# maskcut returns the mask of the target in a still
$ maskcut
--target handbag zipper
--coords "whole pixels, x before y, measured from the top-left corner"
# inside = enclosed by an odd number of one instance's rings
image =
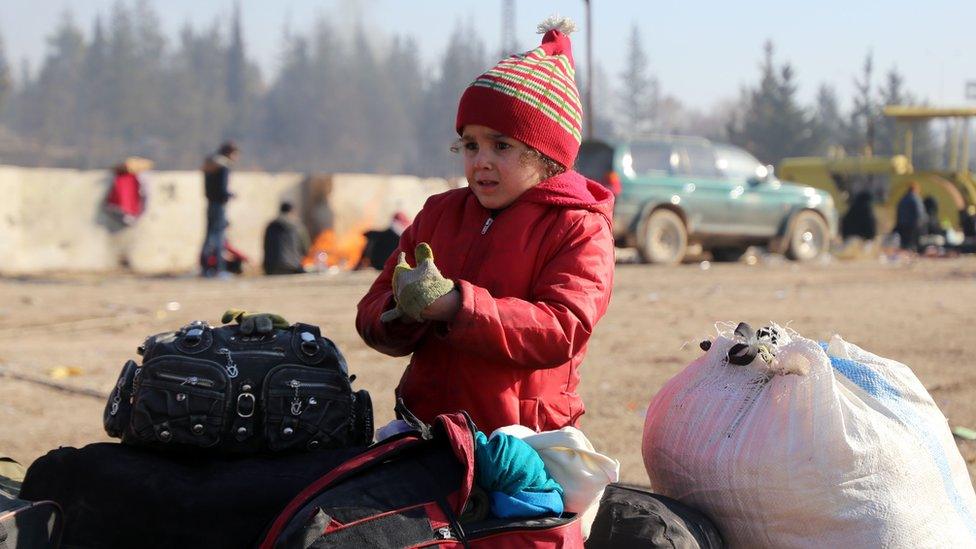
[[[217,349],[217,354],[226,356],[226,369],[229,377],[233,379],[237,377],[240,372],[236,363],[233,359],[231,351],[225,347]],[[268,350],[242,350],[233,352],[237,355],[254,356],[263,356],[277,358],[284,358],[286,354],[282,351]]]
[[[301,415],[303,411],[302,405],[304,401],[299,393],[299,388],[323,389],[325,388],[338,390],[338,388],[332,384],[319,382],[307,382],[296,379],[291,379],[286,385],[294,390],[294,395],[290,404],[290,410],[293,416],[297,416]],[[308,396],[308,406],[313,406],[318,403],[314,396]]]
[[[291,379],[287,384],[289,388],[296,389],[305,387],[310,388],[326,388],[339,390],[339,388],[334,385],[329,383],[319,382],[311,382],[303,381],[296,379]]]
[[[110,416],[115,416],[118,412],[121,402],[121,392],[126,380],[126,373],[129,368],[128,363],[118,381],[111,403]]]
[[[235,355],[268,356],[268,357],[283,358],[285,355],[284,351],[268,350],[239,350],[234,352]],[[222,348],[222,350],[226,350],[226,348]]]
[[[239,372],[238,368],[231,355],[231,351],[226,348],[221,348],[217,350],[217,354],[226,355],[226,369],[228,376],[232,379],[237,377]]]
[[[157,372],[156,376],[167,381],[180,382],[180,385],[188,385],[196,387],[213,388],[215,384],[212,380],[205,378],[201,378],[197,376],[184,376],[162,372]]]

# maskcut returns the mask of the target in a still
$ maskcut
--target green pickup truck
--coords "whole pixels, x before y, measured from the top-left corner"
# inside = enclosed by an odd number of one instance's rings
[[[781,181],[774,176],[771,169],[740,148],[695,137],[667,136],[625,143],[583,142],[575,168],[584,175],[618,191],[614,213],[614,231],[618,247],[635,247],[644,262],[660,264],[678,264],[684,259],[690,246],[699,247],[719,260],[736,260],[751,246],[760,245],[799,261],[810,261],[827,252],[837,230],[837,213],[829,193],[811,187]]]

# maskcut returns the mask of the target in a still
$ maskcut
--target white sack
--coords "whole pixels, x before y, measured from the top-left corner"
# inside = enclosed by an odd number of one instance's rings
[[[776,356],[768,365],[761,356],[746,366],[729,365],[725,359],[735,336],[717,337],[709,351],[669,381],[654,398],[647,411],[642,452],[653,490],[702,510],[714,521],[732,547],[976,547],[976,496],[965,465],[948,428],[947,421],[921,383],[906,365],[871,354],[834,335],[827,353],[815,342],[780,329]]]

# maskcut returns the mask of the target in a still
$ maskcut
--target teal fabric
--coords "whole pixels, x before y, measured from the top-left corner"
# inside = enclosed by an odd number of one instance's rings
[[[522,440],[511,435],[499,434],[489,440],[483,432],[478,431],[475,437],[475,479],[479,486],[487,492],[500,492],[511,496],[521,492],[556,492],[561,496],[564,490],[547,472],[543,461],[535,449]]]
[[[564,508],[564,503],[560,494],[554,490],[550,492],[519,492],[513,495],[509,495],[499,492],[490,493],[491,503],[490,508],[494,516],[501,518],[531,518],[546,515],[562,515]]]

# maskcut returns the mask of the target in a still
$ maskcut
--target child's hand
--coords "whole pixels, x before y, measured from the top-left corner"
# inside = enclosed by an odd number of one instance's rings
[[[417,321],[424,320],[422,312],[441,297],[451,292],[454,287],[453,281],[444,278],[439,271],[433,261],[433,253],[428,243],[421,243],[416,247],[415,256],[418,265],[412,268],[406,261],[406,255],[401,252],[399,262],[394,269],[392,284],[394,296],[397,304],[395,309],[384,312],[379,319],[383,322],[388,322],[402,316],[406,316]]]
[[[456,289],[452,289],[451,291],[437,299],[421,312],[424,319],[433,320],[448,322],[452,321],[460,307],[460,292]]]

